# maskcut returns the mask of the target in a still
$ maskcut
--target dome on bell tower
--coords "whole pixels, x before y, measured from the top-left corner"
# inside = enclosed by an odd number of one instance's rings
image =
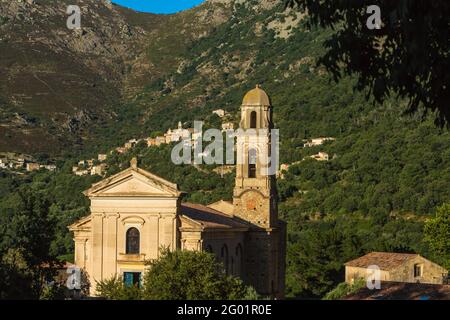
[[[257,85],[255,89],[250,90],[244,97],[242,104],[244,106],[269,106],[271,105],[269,97],[265,91],[261,89],[260,85]]]

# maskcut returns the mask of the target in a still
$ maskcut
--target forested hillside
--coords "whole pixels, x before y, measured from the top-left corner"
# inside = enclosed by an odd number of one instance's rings
[[[410,115],[401,113],[402,101],[391,99],[383,105],[375,104],[371,97],[354,90],[354,79],[347,78],[335,84],[324,69],[316,65],[317,58],[323,52],[322,43],[331,34],[330,30],[305,31],[302,14],[292,11],[285,12],[281,1],[237,1],[231,14],[203,36],[192,38],[176,49],[171,48],[179,33],[176,27],[165,29],[165,36],[146,44],[148,64],[164,66],[131,98],[112,108],[117,117],[92,131],[92,142],[86,144],[82,156],[106,152],[130,138],[146,137],[158,131],[164,131],[181,121],[189,128],[195,120],[205,120],[210,126],[218,122],[211,112],[220,107],[231,113],[237,125],[241,100],[245,93],[259,83],[272,98],[275,123],[281,134],[280,162],[290,164],[300,161],[290,167],[283,180],[278,180],[280,218],[288,222],[287,295],[293,298],[320,298],[343,280],[343,263],[370,251],[417,252],[439,263],[446,263],[445,258],[434,253],[423,239],[424,222],[435,213],[436,207],[450,201],[450,133],[448,129],[435,127],[433,115]],[[41,228],[35,224],[26,228],[20,222],[25,217],[48,208],[49,215],[41,214],[39,223],[50,225],[49,257],[70,258],[73,248],[71,236],[65,226],[88,213],[88,202],[81,193],[100,177],[75,177],[70,170],[77,160],[71,149],[66,151],[66,156],[59,158],[57,173],[40,172],[19,176],[6,172],[0,172],[0,252],[29,247],[28,231]],[[141,167],[179,184],[181,189],[189,193],[185,200],[207,204],[222,199],[231,200],[234,174],[219,175],[213,172],[213,167],[174,166],[170,160],[171,146],[150,147],[140,144],[125,155],[114,154],[108,158],[109,175],[127,167],[131,158],[137,155]],[[328,136],[337,139],[319,147],[303,148],[304,139]],[[330,161],[302,160],[320,151],[328,152]],[[185,27],[187,18],[193,25],[198,16],[192,13],[182,15]],[[214,4],[208,9],[214,17]],[[177,26],[175,14],[170,22]],[[36,249],[35,256],[43,255]]]

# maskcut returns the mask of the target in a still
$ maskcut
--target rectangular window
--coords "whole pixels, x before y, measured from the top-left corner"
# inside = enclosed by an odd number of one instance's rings
[[[139,272],[124,272],[124,283],[126,287],[138,286],[139,288],[141,285],[141,273]]]
[[[249,164],[249,169],[248,167],[249,173],[249,178],[256,178],[256,165],[254,164]]]
[[[422,277],[423,267],[423,266],[419,264],[415,264],[414,267],[414,277]]]
[[[248,177],[251,178],[256,178],[256,173],[257,155],[257,150],[255,149],[250,149],[248,153]]]

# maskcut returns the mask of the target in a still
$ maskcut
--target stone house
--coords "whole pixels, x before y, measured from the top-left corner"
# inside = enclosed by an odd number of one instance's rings
[[[117,153],[122,154],[127,152],[127,149],[123,147],[118,147],[115,149]]]
[[[56,165],[40,165],[40,168],[44,168],[45,170],[52,171],[56,171],[57,167]]]
[[[29,172],[33,171],[37,171],[40,170],[40,166],[39,163],[27,163],[26,166],[26,170]]]
[[[129,142],[128,142],[124,144],[124,149],[128,150],[132,148],[133,146],[133,144]]]
[[[311,147],[323,145],[324,143],[328,141],[333,141],[337,139],[330,137],[322,137],[320,138],[316,138],[312,139],[304,144],[304,147]]]
[[[101,165],[96,165],[91,168],[90,174],[92,175],[96,175],[103,176],[106,170],[107,166],[106,164],[99,164]]]
[[[89,174],[90,172],[91,171],[85,169],[83,170],[78,170],[74,172],[76,176],[85,176]]]
[[[446,269],[417,254],[394,253],[384,252],[371,252],[371,253],[351,261],[345,263],[345,282],[352,283],[357,279],[366,278],[371,274],[370,269],[374,266],[378,267],[380,271],[381,281],[397,282],[416,283],[443,284],[448,274]]]
[[[314,155],[311,156],[312,159],[319,161],[329,161],[329,154],[324,152],[319,152],[318,154]]]
[[[166,138],[163,136],[159,136],[155,138],[156,144],[156,146],[160,146],[160,145],[168,143],[166,142]]]

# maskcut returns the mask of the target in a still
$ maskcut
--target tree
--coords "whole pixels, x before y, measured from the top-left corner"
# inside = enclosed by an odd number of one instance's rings
[[[38,297],[33,294],[33,274],[23,258],[22,250],[10,249],[1,254],[0,267],[0,300],[8,299],[12,299],[16,300],[21,299],[35,299]]]
[[[363,0],[344,1],[328,0],[285,0],[287,6],[295,7],[308,12],[309,27],[319,26],[335,30],[330,39],[325,42],[327,52],[319,61],[331,72],[337,81],[345,74],[358,75],[358,90],[369,89],[378,102],[382,102],[393,92],[409,101],[408,111],[416,112],[423,106],[428,110],[437,112],[437,121],[440,125],[449,124],[450,114],[448,103],[450,96],[449,84],[450,80],[449,38],[448,17],[450,13],[450,2],[446,0],[429,1],[425,0],[379,0],[374,3],[380,7],[382,22],[380,29],[370,30],[366,25],[370,15],[367,9],[375,1]]]
[[[7,279],[20,279],[20,284],[22,288],[23,297],[30,297],[39,298],[44,287],[45,282],[52,279],[54,271],[51,267],[55,259],[49,254],[50,246],[54,236],[54,223],[49,216],[49,203],[42,195],[35,191],[28,188],[23,188],[18,192],[16,206],[0,213],[0,246],[1,268],[3,272],[13,274]],[[2,295],[7,297],[11,295],[14,296],[17,289],[18,283],[11,280],[2,287]]]
[[[215,256],[209,253],[204,252],[182,251],[173,251],[163,250],[159,259],[155,261],[149,262],[149,270],[144,277],[144,284],[143,295],[144,299],[155,300],[235,300],[247,298],[251,296],[255,297],[254,290],[245,286],[240,279],[225,274],[223,265],[216,261]]]
[[[98,282],[96,288],[97,291],[100,296],[109,300],[140,300],[142,297],[142,290],[137,286],[125,286],[124,281],[118,277],[112,277],[112,278]]]
[[[333,222],[329,223],[314,222],[309,224],[303,224],[304,231],[296,232],[295,239],[291,239],[287,249],[287,275],[286,280],[287,296],[298,298],[317,298],[321,297],[337,285],[341,280],[343,265],[346,259],[342,250],[342,244],[344,240],[344,234],[337,224]]]
[[[424,230],[425,236],[425,240],[429,245],[431,249],[435,255],[436,259],[440,260],[445,268],[450,269],[450,202],[437,208],[435,218],[430,219],[426,222]]]

